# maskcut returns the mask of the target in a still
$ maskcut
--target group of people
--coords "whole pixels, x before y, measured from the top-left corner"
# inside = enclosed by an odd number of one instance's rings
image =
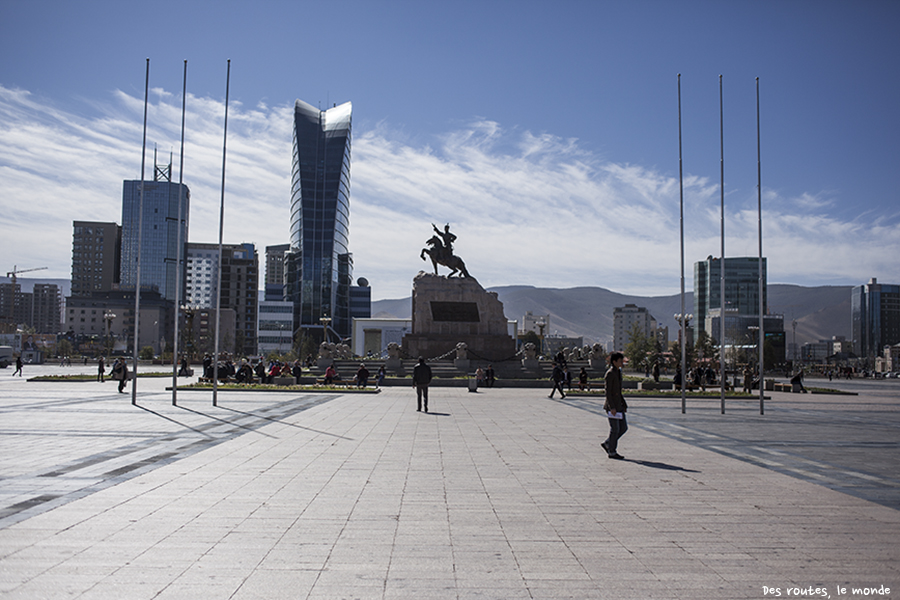
[[[564,387],[571,392],[573,384],[573,376],[567,365],[564,361],[557,361],[554,365],[550,378],[554,385],[549,397],[554,398],[553,394],[558,390],[563,399],[565,396]],[[578,384],[579,390],[583,391],[590,390],[589,374],[587,372],[585,367],[581,367],[578,377]]]
[[[113,363],[108,374],[105,373],[105,360],[101,355],[98,360],[98,369],[97,380],[102,383],[105,382],[105,378],[109,378],[118,381],[118,389],[119,393],[124,393],[124,389],[129,378],[129,370],[125,357],[117,357]]]
[[[478,387],[485,385],[490,388],[494,387],[494,384],[496,380],[496,374],[493,365],[489,365],[487,369],[483,369],[479,366],[476,370],[475,375]]]

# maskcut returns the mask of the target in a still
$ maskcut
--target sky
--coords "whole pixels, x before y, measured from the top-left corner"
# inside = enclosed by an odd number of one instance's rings
[[[145,62],[150,59],[146,177],[151,179],[154,149],[163,165],[174,155],[173,180],[178,180],[184,60],[188,60],[183,180],[191,189],[190,242],[218,242],[220,200],[225,201],[224,242],[267,246],[289,242],[292,107],[297,98],[324,109],[350,100],[353,106],[350,239],[355,275],[371,282],[373,299],[408,297],[415,273],[432,267],[418,258],[433,224],[451,224],[456,252],[483,286],[598,287],[644,296],[676,294],[681,290],[681,230],[683,225],[686,289],[692,290],[693,262],[721,254],[722,198],[724,189],[725,256],[756,256],[759,251],[759,203],[762,207],[763,254],[768,258],[768,282],[810,286],[900,282],[900,35],[900,2],[888,1],[455,0],[441,3],[413,1],[110,1],[4,0],[0,7],[0,271],[49,267],[33,276],[69,278],[73,220],[121,221],[122,181],[141,178]],[[226,77],[230,59],[227,138],[224,132]]]

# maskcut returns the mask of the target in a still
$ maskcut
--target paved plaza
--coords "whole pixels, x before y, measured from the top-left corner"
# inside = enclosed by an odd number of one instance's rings
[[[111,383],[40,383],[12,377],[10,369],[0,371],[0,598],[140,600],[147,599],[589,599],[870,598],[900,596],[900,385],[897,381],[832,383],[859,391],[858,397],[771,393],[762,417],[757,401],[729,401],[722,416],[718,400],[690,400],[684,415],[679,400],[630,399],[630,429],[618,446],[626,461],[609,461],[598,446],[609,429],[596,399],[573,396],[550,401],[547,389],[491,389],[469,394],[464,388],[431,388],[430,414],[417,413],[413,389],[392,387],[377,395],[221,392],[213,408],[210,392],[179,392],[178,407],[171,404],[170,379],[140,378],[137,407]],[[26,377],[61,368],[25,366]]]

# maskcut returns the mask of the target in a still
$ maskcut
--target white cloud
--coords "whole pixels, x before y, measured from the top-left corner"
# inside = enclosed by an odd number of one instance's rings
[[[678,177],[638,165],[610,163],[581,149],[577,140],[505,129],[499,123],[481,120],[434,139],[431,146],[411,143],[385,125],[354,133],[351,193],[351,248],[354,253],[355,275],[369,278],[376,298],[407,296],[416,271],[432,267],[417,257],[434,224],[449,223],[459,238],[455,248],[484,286],[523,284],[552,287],[601,286],[627,293],[674,294],[680,287]],[[0,225],[7,268],[49,266],[46,276],[67,277],[70,271],[72,220],[121,221],[121,181],[140,176],[143,99],[116,91],[109,99],[63,108],[23,91],[0,87]],[[810,285],[860,282],[872,276],[897,279],[896,256],[900,254],[900,215],[863,216],[852,222],[839,221],[826,212],[838,199],[817,191],[786,199],[768,189],[764,199],[764,254],[769,258],[769,281]],[[291,105],[273,106],[260,102],[251,109],[234,102],[229,108],[226,172],[225,243],[254,242],[258,248],[288,242],[291,152]],[[217,242],[221,188],[224,106],[220,100],[187,96],[184,181],[192,188],[191,240]],[[719,253],[719,195],[717,183],[697,174],[685,176],[685,269],[689,288],[694,261]],[[153,89],[148,117],[147,178],[151,177],[154,143],[164,164],[174,151],[173,178],[177,180],[181,116],[181,96]],[[756,191],[744,199],[736,191],[727,197],[726,256],[757,255]]]

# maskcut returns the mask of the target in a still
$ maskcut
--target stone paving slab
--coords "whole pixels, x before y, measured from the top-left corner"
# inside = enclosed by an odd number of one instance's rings
[[[703,447],[696,432],[679,439],[664,408],[632,408],[632,426],[619,447],[629,460],[609,461],[598,448],[608,426],[601,416],[583,407],[548,400],[541,390],[488,390],[474,395],[453,387],[432,389],[431,414],[417,413],[412,390],[391,388],[376,396],[331,395],[324,399],[304,395],[220,394],[218,407],[210,407],[209,394],[182,393],[176,408],[161,386],[141,380],[139,407],[97,385],[0,383],[0,511],[0,592],[0,598],[160,599],[343,598],[413,599],[524,598],[767,598],[763,588],[826,588],[832,598],[873,597],[851,593],[852,587],[888,587],[900,594],[900,511],[758,463]],[[55,497],[9,513],[9,504],[43,496]],[[738,416],[727,425],[741,433]],[[781,398],[773,395],[773,419]]]

